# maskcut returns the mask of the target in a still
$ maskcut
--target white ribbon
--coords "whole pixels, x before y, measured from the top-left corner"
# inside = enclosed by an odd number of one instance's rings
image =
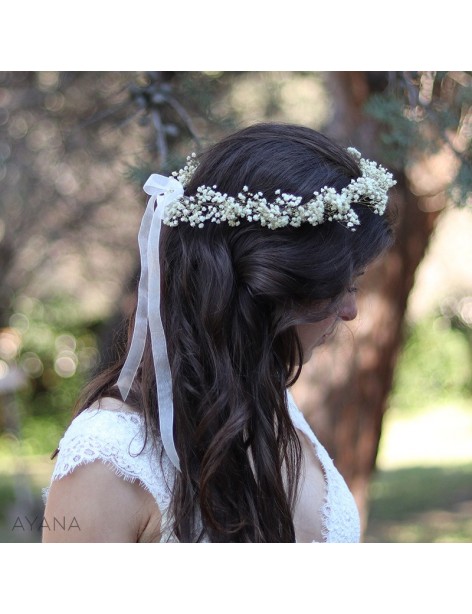
[[[122,398],[126,400],[140,364],[144,351],[148,325],[150,331],[152,352],[156,379],[160,430],[163,446],[173,465],[180,471],[180,464],[173,437],[173,419],[174,413],[172,393],[172,377],[167,352],[167,346],[160,311],[160,277],[159,244],[162,218],[166,207],[184,195],[183,185],[172,177],[152,174],[144,185],[144,190],[150,197],[141,224],[138,237],[141,259],[141,272],[138,290],[138,301],[132,341],[128,355],[117,382]]]

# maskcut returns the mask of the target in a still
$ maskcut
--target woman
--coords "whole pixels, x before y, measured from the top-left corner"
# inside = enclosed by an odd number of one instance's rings
[[[93,380],[77,405],[75,418],[61,441],[45,509],[45,524],[52,525],[55,517],[75,519],[80,529],[62,532],[44,528],[43,541],[177,541],[248,542],[359,541],[359,516],[346,485],[287,392],[314,349],[333,334],[339,321],[356,318],[356,278],[392,241],[392,229],[385,211],[388,190],[395,182],[386,170],[364,159],[354,150],[345,150],[317,132],[297,125],[259,124],[230,135],[169,179],[153,175],[144,188],[151,195],[140,232],[142,270],[136,312],[130,327],[128,351],[115,366]]]

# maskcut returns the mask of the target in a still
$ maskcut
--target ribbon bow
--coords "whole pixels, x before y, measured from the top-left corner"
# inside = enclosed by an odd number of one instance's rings
[[[163,446],[173,465],[180,471],[180,464],[173,437],[173,417],[174,413],[172,393],[172,380],[167,351],[167,345],[160,313],[160,277],[159,244],[162,218],[166,207],[184,195],[184,189],[181,183],[172,177],[152,174],[145,183],[143,189],[150,197],[143,217],[138,236],[141,261],[141,271],[138,289],[138,301],[132,341],[128,355],[117,382],[122,398],[126,400],[140,364],[144,351],[148,325],[150,331],[152,352],[156,379],[160,430]]]

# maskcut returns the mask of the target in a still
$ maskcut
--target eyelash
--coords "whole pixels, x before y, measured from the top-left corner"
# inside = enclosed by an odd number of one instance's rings
[[[349,288],[348,287],[348,292],[351,293],[357,293],[358,291],[358,287],[354,286],[353,286]]]

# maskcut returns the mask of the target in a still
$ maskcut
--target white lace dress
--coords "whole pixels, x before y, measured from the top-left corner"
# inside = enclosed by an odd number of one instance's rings
[[[144,420],[137,412],[90,408],[81,412],[71,423],[59,443],[59,450],[51,481],[59,479],[73,471],[78,466],[98,460],[109,466],[123,479],[131,481],[139,480],[143,487],[152,494],[162,515],[161,542],[177,541],[170,530],[167,514],[175,471],[166,454],[152,446],[150,436],[143,449],[144,439]],[[312,443],[317,457],[322,467],[325,481],[325,497],[321,511],[322,519],[322,534],[324,542],[360,542],[360,522],[357,506],[344,480],[335,467],[327,452],[317,439],[301,412],[296,405],[292,395],[288,391],[288,406],[294,426],[306,435]],[[43,500],[46,504],[49,488],[43,488]]]

